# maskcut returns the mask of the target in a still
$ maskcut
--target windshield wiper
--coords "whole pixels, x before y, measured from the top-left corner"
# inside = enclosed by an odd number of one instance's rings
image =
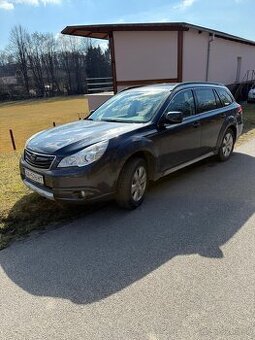
[[[118,123],[122,122],[123,122],[123,121],[111,119],[102,119],[99,121],[112,122],[120,122]]]

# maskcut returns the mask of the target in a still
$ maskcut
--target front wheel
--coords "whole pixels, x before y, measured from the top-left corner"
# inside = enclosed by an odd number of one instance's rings
[[[225,133],[218,153],[218,157],[220,161],[225,161],[229,159],[233,151],[235,142],[235,138],[234,133],[232,129],[228,129]]]
[[[118,205],[124,208],[129,209],[134,209],[140,205],[143,201],[145,193],[147,188],[148,182],[148,176],[147,169],[145,161],[141,158],[136,158],[130,160],[124,167],[119,177],[116,198]]]

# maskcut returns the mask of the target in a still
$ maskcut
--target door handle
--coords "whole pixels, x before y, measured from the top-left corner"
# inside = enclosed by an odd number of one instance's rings
[[[196,121],[192,124],[194,128],[196,128],[200,126],[200,122],[198,121]]]

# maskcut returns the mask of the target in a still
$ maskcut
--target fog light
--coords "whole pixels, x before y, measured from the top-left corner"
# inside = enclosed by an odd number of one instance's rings
[[[82,198],[86,198],[86,192],[85,191],[81,191],[80,194]]]

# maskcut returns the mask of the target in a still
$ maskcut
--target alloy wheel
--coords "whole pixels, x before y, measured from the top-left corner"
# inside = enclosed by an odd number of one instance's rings
[[[223,140],[222,149],[223,154],[225,158],[228,158],[231,153],[233,148],[234,140],[232,135],[229,131],[225,136]]]
[[[137,202],[141,200],[145,192],[147,183],[147,175],[145,167],[141,166],[139,166],[135,171],[133,177],[131,187],[131,193],[133,200]]]

